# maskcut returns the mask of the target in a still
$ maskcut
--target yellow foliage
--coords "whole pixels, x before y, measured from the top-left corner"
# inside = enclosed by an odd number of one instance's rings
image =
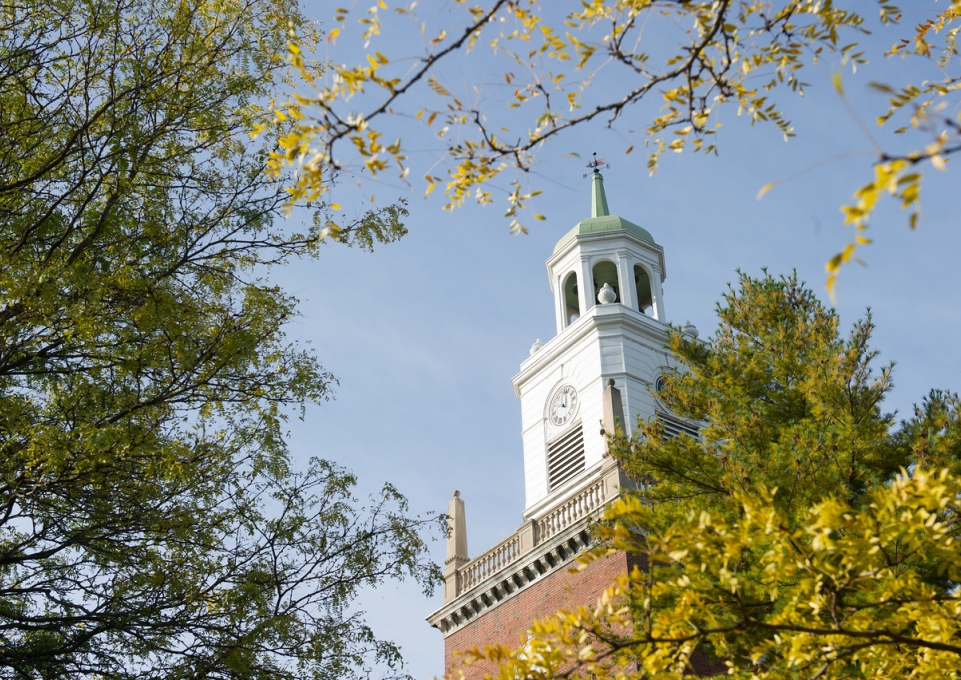
[[[402,54],[389,58],[369,45],[384,28],[379,14],[388,6],[378,0],[356,17],[366,54],[363,64],[333,67],[333,75],[321,86],[304,66],[295,36],[291,37],[288,59],[314,93],[295,101],[311,109],[293,127],[297,139],[289,139],[283,155],[271,157],[270,168],[279,174],[284,163],[296,170],[293,197],[326,192],[326,174],[342,168],[334,153],[335,146],[353,146],[354,164],[378,174],[390,169],[403,179],[407,170],[403,149],[376,149],[359,134],[372,126],[381,131],[394,116],[423,119],[403,110],[403,102],[419,103],[424,84],[441,102],[425,121],[430,126],[441,110],[448,119],[439,133],[447,163],[447,208],[457,208],[470,195],[485,204],[491,195],[486,186],[499,180],[505,170],[528,171],[545,141],[575,127],[618,118],[643,99],[660,98],[664,108],[641,127],[649,148],[648,169],[654,173],[664,152],[718,153],[712,138],[720,107],[727,105],[757,124],[773,124],[787,141],[796,133],[774,97],[782,90],[804,94],[803,70],[833,52],[842,66],[833,76],[834,89],[843,97],[843,70],[867,63],[856,39],[863,30],[862,3],[813,0],[745,0],[738,2],[707,0],[663,4],[642,0],[586,0],[557,22],[543,0],[493,0],[477,6],[458,1],[465,14],[457,29],[437,27],[428,35],[428,22],[419,23],[428,54],[386,76]],[[928,134],[933,141],[901,155],[878,150],[875,181],[854,195],[855,203],[843,207],[844,223],[854,228],[851,246],[828,261],[828,286],[831,291],[842,266],[856,258],[857,247],[871,241],[862,235],[879,200],[886,194],[896,197],[914,227],[920,218],[920,172],[926,163],[945,171],[948,157],[961,150],[961,124],[937,106],[961,88],[956,59],[961,3],[957,0],[935,10],[887,54],[935,60],[945,76],[921,83],[873,84],[888,96],[888,110],[876,119],[880,126],[903,114],[908,120],[896,132]],[[518,67],[502,75],[514,91],[495,113],[480,97],[455,97],[438,67],[475,47],[484,36],[493,54],[506,55]],[[643,51],[642,32],[659,20],[687,29],[678,48],[656,56]],[[509,142],[496,134],[506,127],[492,119],[511,110],[531,113],[529,129]],[[622,88],[588,94],[597,68],[625,67]],[[338,7],[327,40],[332,42],[345,32],[350,11]],[[291,108],[276,106],[274,122],[258,124],[255,134],[290,123]],[[506,191],[511,230],[524,231],[511,188]],[[901,16],[894,6],[881,2],[881,21],[895,24]],[[394,11],[416,19],[415,4]],[[365,94],[362,112],[351,109],[358,94]],[[554,101],[566,102],[566,117],[555,109]],[[918,178],[898,184],[908,174]]]
[[[827,498],[809,509],[806,526],[789,530],[772,500],[775,491],[738,496],[743,513],[733,521],[706,512],[690,516],[663,533],[643,535],[624,527],[645,526],[650,509],[635,498],[620,499],[607,511],[607,537],[614,549],[644,553],[654,567],[620,576],[593,606],[562,612],[531,624],[528,643],[510,652],[502,647],[468,651],[464,659],[496,661],[498,679],[570,677],[595,678],[678,678],[689,673],[696,653],[726,668],[728,678],[824,677],[905,678],[953,677],[961,664],[961,593],[932,585],[930,568],[956,583],[961,577],[961,554],[957,545],[961,504],[961,480],[947,472],[915,471],[901,475],[888,486],[876,490],[865,508],[858,510],[837,499]],[[737,577],[738,567],[747,558],[757,561],[761,578],[751,583]],[[746,637],[751,640],[747,657],[734,657],[734,641]],[[653,599],[667,604],[656,611],[650,606]]]

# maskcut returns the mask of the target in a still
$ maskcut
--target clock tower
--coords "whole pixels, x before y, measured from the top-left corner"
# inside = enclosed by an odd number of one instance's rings
[[[537,340],[512,383],[521,406],[526,500],[522,525],[502,542],[472,558],[468,557],[464,502],[456,491],[449,507],[450,531],[446,561],[444,605],[427,620],[445,636],[445,671],[458,667],[455,651],[495,644],[519,646],[531,621],[561,609],[592,603],[616,576],[645,561],[643,556],[622,553],[598,560],[574,575],[568,571],[572,561],[592,544],[590,524],[610,501],[632,485],[607,452],[606,433],[619,429],[630,435],[638,419],[662,418],[667,432],[691,427],[665,413],[652,395],[662,371],[676,362],[666,349],[667,329],[662,287],[666,272],[663,250],[645,228],[610,213],[597,161],[591,163],[591,212],[559,239],[547,261],[547,274],[554,297],[557,335],[545,344]],[[492,669],[477,665],[460,668],[469,680]]]

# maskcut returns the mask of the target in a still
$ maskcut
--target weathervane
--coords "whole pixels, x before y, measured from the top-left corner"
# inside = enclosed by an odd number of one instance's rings
[[[610,169],[610,164],[603,159],[598,159],[595,151],[593,154],[593,160],[585,166],[592,169],[593,173],[600,173],[598,168],[602,166],[606,169]],[[585,173],[582,178],[587,178],[591,173]]]

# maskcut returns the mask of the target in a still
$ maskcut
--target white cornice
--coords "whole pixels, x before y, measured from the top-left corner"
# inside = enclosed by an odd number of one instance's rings
[[[589,526],[592,517],[586,516],[549,540],[531,550],[528,554],[449,602],[426,618],[430,625],[438,629],[446,637],[504,601],[514,597],[548,575],[565,567],[593,544]]]
[[[634,245],[649,251],[653,251],[657,255],[660,271],[660,277],[662,284],[666,277],[666,268],[663,247],[656,243],[647,240],[629,231],[623,230],[614,232],[603,232],[577,235],[572,239],[560,250],[549,257],[546,262],[549,278],[554,264],[560,260],[579,245],[586,245],[605,241],[610,242],[614,239],[622,238]],[[553,281],[551,285],[553,291]]]
[[[667,339],[668,325],[625,306],[616,303],[608,305],[596,305],[556,336],[549,341],[536,353],[521,363],[519,373],[512,379],[515,395],[519,399],[521,395],[521,386],[551,363],[586,336],[595,333],[599,335],[616,329],[616,333],[632,333],[635,337],[663,346]]]

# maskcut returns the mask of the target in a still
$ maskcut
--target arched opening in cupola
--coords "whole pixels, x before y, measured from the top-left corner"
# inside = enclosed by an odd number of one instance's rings
[[[634,265],[634,278],[636,289],[636,299],[638,302],[638,310],[647,315],[653,315],[653,307],[654,303],[650,276],[646,269],[640,265]]]
[[[580,313],[580,308],[578,298],[578,293],[577,276],[575,272],[571,272],[566,277],[563,284],[564,328],[578,318]]]
[[[597,295],[606,282],[613,289],[617,296],[615,301],[620,303],[622,299],[620,292],[617,267],[615,263],[607,260],[596,263],[593,268],[593,276],[594,282],[592,304],[597,304]]]

